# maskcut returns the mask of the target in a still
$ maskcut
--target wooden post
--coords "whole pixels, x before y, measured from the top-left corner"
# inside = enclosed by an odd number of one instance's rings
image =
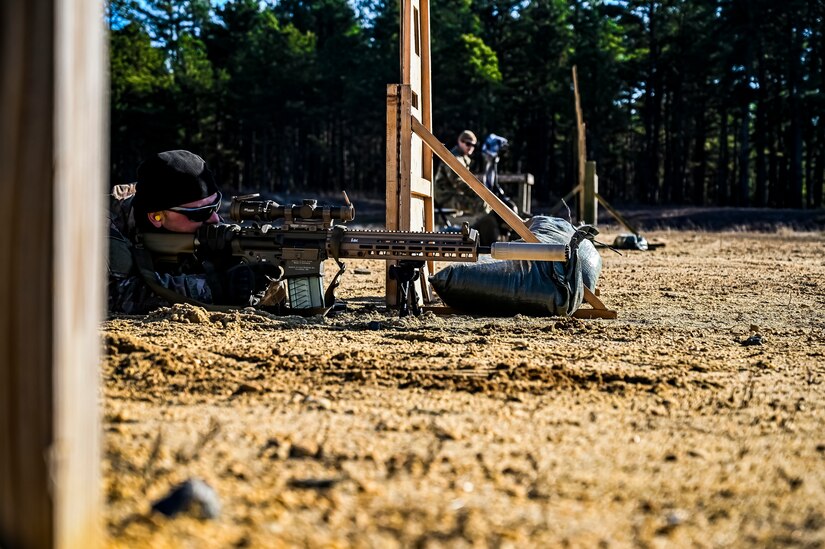
[[[583,214],[582,219],[583,223],[597,226],[598,208],[598,202],[597,198],[598,188],[598,176],[596,172],[596,161],[587,161],[586,164],[584,184],[581,196],[581,202],[583,206]]]
[[[0,5],[0,195],[0,389],[0,547],[97,547],[100,543],[99,351],[99,325],[104,310],[104,168],[107,146],[105,119],[107,112],[103,3],[96,0],[4,0]]]
[[[518,192],[518,199],[521,209],[522,214],[531,215],[532,213],[532,189],[534,185],[534,177],[531,173],[527,173],[523,182],[520,184]]]
[[[399,230],[400,189],[399,185],[400,173],[399,165],[400,161],[399,155],[400,97],[400,84],[387,84],[386,141],[386,216],[385,221],[387,230]]]
[[[411,131],[410,121],[414,119],[428,128],[432,128],[430,64],[430,13],[429,0],[400,0],[400,51],[401,85],[389,85],[388,90],[387,137],[387,228],[391,230],[416,231],[430,231],[434,230],[433,173],[432,151],[423,146],[422,139]],[[431,301],[432,295],[427,277],[433,268],[433,263],[429,261],[416,285],[424,301]],[[388,278],[390,266],[388,262],[386,302],[391,306],[397,305],[396,284]],[[398,99],[390,99],[391,95],[396,93]],[[391,195],[398,198],[390,203]]]
[[[583,119],[583,113],[581,108],[580,97],[577,75],[577,67],[574,65],[572,69],[577,130],[577,163],[578,173],[576,188],[582,189],[584,185],[585,179],[586,148],[586,126]],[[583,220],[584,214],[584,202],[579,195],[578,207],[579,221]]]

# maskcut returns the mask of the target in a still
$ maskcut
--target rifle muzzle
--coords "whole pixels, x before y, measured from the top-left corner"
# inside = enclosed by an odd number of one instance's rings
[[[495,259],[510,260],[527,260],[540,261],[563,262],[569,261],[570,255],[570,249],[569,245],[516,242],[496,242],[491,245],[490,252],[491,257]]]

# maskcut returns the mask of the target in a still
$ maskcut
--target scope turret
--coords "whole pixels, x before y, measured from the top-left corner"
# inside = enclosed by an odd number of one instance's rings
[[[306,221],[323,221],[327,223],[331,221],[350,221],[354,219],[355,213],[354,205],[350,204],[335,206],[318,206],[317,201],[312,199],[305,199],[302,204],[281,205],[274,201],[268,200],[253,200],[248,196],[234,197],[230,206],[229,217],[234,221],[239,222],[248,220],[253,221],[268,222],[285,219],[288,223]]]

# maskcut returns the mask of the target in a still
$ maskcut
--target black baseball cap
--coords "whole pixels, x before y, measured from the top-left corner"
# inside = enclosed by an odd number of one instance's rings
[[[133,206],[138,215],[166,209],[206,198],[219,192],[212,173],[200,156],[185,150],[173,150],[159,153],[147,159],[139,165],[137,172],[137,182]]]

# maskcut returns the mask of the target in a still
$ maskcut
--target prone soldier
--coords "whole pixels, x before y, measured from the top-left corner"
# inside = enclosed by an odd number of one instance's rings
[[[138,175],[136,184],[115,186],[109,215],[108,308],[110,313],[142,314],[171,302],[190,301],[200,304],[235,305],[248,305],[252,296],[266,288],[268,271],[260,266],[242,264],[232,258],[228,244],[237,226],[222,224],[219,214],[222,196],[212,173],[200,156],[184,150],[161,152],[149,158],[138,167]],[[203,253],[174,262],[157,262],[142,244],[142,236],[149,233],[199,233],[206,242]]]

